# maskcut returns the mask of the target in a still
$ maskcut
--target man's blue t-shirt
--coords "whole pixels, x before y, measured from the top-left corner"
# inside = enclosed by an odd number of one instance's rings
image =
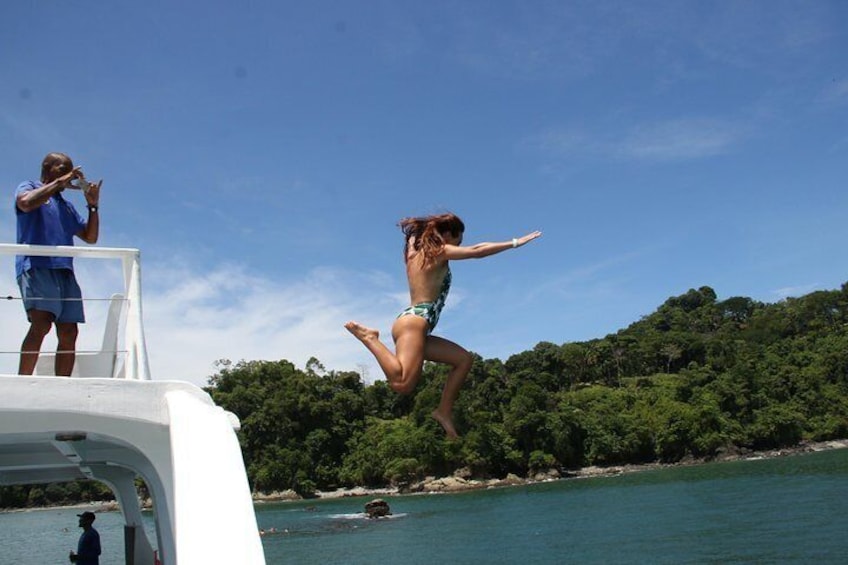
[[[23,212],[15,205],[17,217],[17,243],[37,245],[73,245],[73,239],[76,234],[85,229],[86,223],[70,202],[66,200],[58,193],[50,198],[48,202],[29,212]],[[71,257],[16,256],[16,276],[20,276],[31,268],[68,269],[73,270],[73,261]],[[43,186],[41,182],[27,181],[17,186],[16,197],[20,194]]]
[[[82,533],[78,542],[77,557],[76,563],[79,565],[99,565],[99,556],[101,553],[101,548],[99,534],[93,527]]]

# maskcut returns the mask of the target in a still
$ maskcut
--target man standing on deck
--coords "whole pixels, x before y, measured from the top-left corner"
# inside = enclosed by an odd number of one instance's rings
[[[79,167],[75,168],[70,158],[63,153],[50,153],[43,160],[40,182],[28,181],[21,183],[16,190],[17,243],[37,245],[72,245],[75,236],[90,244],[96,243],[99,235],[99,220],[98,207],[101,182],[88,183]],[[55,375],[69,377],[74,365],[78,324],[85,321],[80,289],[74,275],[72,257],[16,256],[16,275],[30,327],[22,343],[19,372],[22,376],[33,374],[44,338],[55,322],[58,343],[55,364]],[[67,187],[83,190],[88,210],[88,217],[85,221],[62,193]]]
[[[101,549],[99,533],[94,529],[92,525],[95,519],[95,514],[91,512],[87,511],[77,515],[79,518],[79,527],[84,529],[78,541],[77,553],[71,551],[69,555],[70,562],[80,565],[99,565],[99,557],[101,553]]]

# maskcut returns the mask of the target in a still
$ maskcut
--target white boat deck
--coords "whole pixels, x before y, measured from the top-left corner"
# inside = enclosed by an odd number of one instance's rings
[[[142,325],[140,260],[138,250],[76,247],[48,247],[0,244],[0,254],[50,255],[122,260],[125,283],[124,294],[113,297],[101,351],[79,354],[73,377],[44,376],[52,370],[51,354],[43,351],[37,370],[38,376],[0,375],[0,485],[15,485],[93,479],[108,484],[116,495],[125,520],[126,565],[154,565],[154,546],[162,565],[265,564],[265,560],[236,431],[238,418],[215,405],[203,390],[189,382],[151,380]],[[150,491],[156,523],[156,543],[149,541],[141,522],[141,512],[134,482],[140,476]],[[123,346],[127,354],[121,363],[117,355],[119,319],[124,314]]]

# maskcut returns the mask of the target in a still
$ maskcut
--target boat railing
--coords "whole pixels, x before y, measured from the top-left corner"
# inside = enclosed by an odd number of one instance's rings
[[[109,376],[134,380],[151,380],[143,327],[141,299],[141,276],[140,253],[138,249],[97,247],[51,246],[20,244],[0,244],[0,255],[13,255],[68,257],[87,259],[105,259],[120,260],[122,264],[123,280],[124,285],[122,297],[114,296],[110,300],[113,304],[117,299],[126,303],[126,312],[123,341],[126,353],[122,370]],[[112,347],[113,351],[102,351],[101,353],[117,354]],[[114,331],[118,332],[118,325],[114,324]],[[107,321],[107,332],[110,325]]]

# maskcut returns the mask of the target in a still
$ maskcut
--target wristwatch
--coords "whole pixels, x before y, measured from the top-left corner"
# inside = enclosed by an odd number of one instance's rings
[[[87,207],[90,212],[97,212],[98,210],[98,206],[94,205],[88,205]]]

